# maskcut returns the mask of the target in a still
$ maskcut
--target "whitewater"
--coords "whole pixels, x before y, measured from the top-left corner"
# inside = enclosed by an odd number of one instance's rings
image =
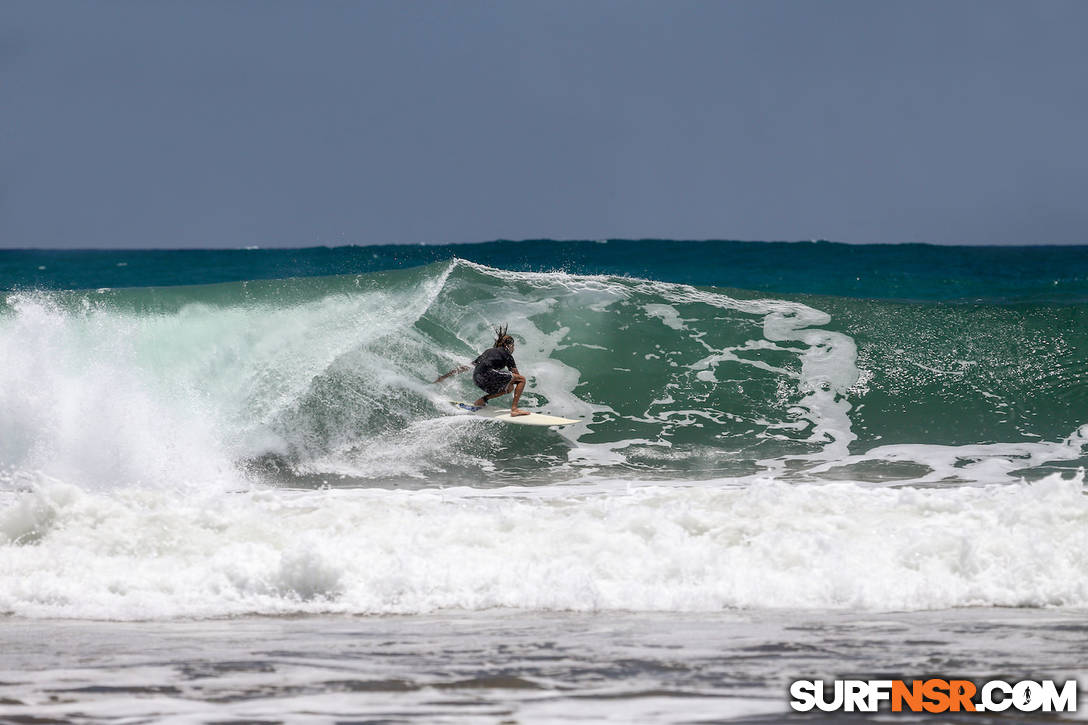
[[[605,618],[645,637],[663,621],[688,623],[668,646],[690,649],[710,639],[729,652],[753,626],[779,643],[742,698],[725,707],[718,685],[691,686],[706,714],[741,719],[780,711],[781,668],[806,667],[791,647],[793,623],[807,622],[818,650],[852,621],[887,634],[891,661],[910,660],[893,640],[923,640],[938,622],[955,621],[959,637],[978,636],[996,621],[971,612],[1040,612],[1002,615],[1024,640],[1010,661],[1048,650],[1059,672],[1080,672],[1054,638],[1088,609],[1088,506],[1083,475],[1088,443],[1084,302],[1019,291],[1008,299],[930,300],[767,291],[604,273],[578,268],[495,266],[461,256],[419,265],[342,274],[177,285],[71,288],[13,283],[0,297],[0,611],[23,629],[68,627],[71,641],[98,648],[121,631],[154,640],[165,632],[195,649],[187,661],[225,656],[216,622],[236,622],[255,663],[283,664],[256,640],[285,635],[309,674],[286,679],[310,693],[331,689],[311,682],[317,649],[338,646],[323,635],[346,615],[380,639],[380,621],[398,616],[394,639],[416,628],[459,664],[434,681],[403,675],[412,713],[459,721],[508,711],[543,720],[570,712],[483,698],[499,710],[429,709],[429,693],[496,659],[525,682],[482,685],[491,694],[555,689],[547,674],[527,675],[531,652],[472,659],[448,629],[454,621],[485,643],[563,639]],[[484,350],[497,323],[507,323],[516,338],[519,368],[530,380],[522,405],[582,421],[562,429],[525,429],[456,413],[447,401],[475,396],[469,375],[429,382]],[[159,720],[196,723],[212,711],[163,702],[154,688],[168,687],[206,704],[173,674],[156,674],[161,657],[129,694],[155,699]],[[640,653],[641,692],[690,686],[653,679],[669,669],[656,650]],[[134,654],[110,644],[110,657],[79,686],[97,688]],[[267,701],[241,695],[219,715],[268,717]],[[625,715],[646,722],[673,721],[639,694]],[[343,697],[305,706],[284,691],[269,696],[332,719]],[[78,703],[107,720],[129,712],[95,695]],[[247,691],[234,668],[209,674],[231,692]],[[612,631],[593,641],[604,651],[616,645]],[[966,659],[965,669],[987,672],[984,660]],[[594,698],[602,693],[584,683],[574,689]],[[395,697],[375,717],[406,705]],[[25,644],[31,667],[42,660]]]

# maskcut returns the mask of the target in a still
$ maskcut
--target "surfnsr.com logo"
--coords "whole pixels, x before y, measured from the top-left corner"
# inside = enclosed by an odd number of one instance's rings
[[[1069,680],[1059,684],[1052,680],[1009,682],[994,679],[978,685],[968,680],[930,678],[925,680],[797,680],[790,685],[791,707],[794,711],[807,712],[815,708],[825,712],[877,712],[886,704],[892,712],[1001,712],[1011,709],[1023,712],[1077,712],[1077,680]]]

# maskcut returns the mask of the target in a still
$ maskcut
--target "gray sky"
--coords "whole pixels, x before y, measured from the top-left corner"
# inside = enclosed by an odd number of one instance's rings
[[[1088,2],[730,2],[546,1],[534,2],[157,1],[0,0],[0,247],[150,247],[465,242],[495,239],[636,237],[961,243],[1088,243]]]

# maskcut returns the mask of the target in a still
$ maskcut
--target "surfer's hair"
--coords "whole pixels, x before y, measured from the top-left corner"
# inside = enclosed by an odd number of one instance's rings
[[[505,324],[495,327],[496,339],[493,347],[498,348],[503,347],[508,344],[514,343],[514,339],[511,335],[507,334],[508,326]]]

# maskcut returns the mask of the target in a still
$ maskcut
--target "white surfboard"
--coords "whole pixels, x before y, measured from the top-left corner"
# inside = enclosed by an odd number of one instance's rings
[[[491,406],[480,407],[461,401],[449,401],[452,405],[461,410],[469,412],[480,417],[484,417],[507,423],[540,426],[561,426],[581,422],[578,420],[565,418],[539,413],[531,412],[527,415],[517,416],[511,416],[509,407]]]

